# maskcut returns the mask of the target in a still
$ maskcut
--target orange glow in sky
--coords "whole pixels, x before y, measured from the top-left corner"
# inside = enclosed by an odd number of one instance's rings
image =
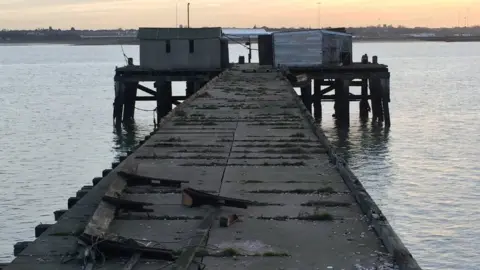
[[[190,17],[192,27],[212,26],[239,27],[268,26],[272,27],[289,26],[295,27],[342,26],[361,26],[383,24],[436,27],[443,26],[467,26],[480,25],[480,0],[262,0],[191,0]],[[37,28],[50,26],[63,29],[72,27],[81,28],[136,28],[143,26],[175,27],[176,23],[186,25],[186,12],[187,0],[0,0],[0,28]]]

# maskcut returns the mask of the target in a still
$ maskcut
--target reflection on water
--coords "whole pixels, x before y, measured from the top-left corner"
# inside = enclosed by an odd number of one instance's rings
[[[127,154],[127,152],[133,150],[134,147],[137,146],[141,139],[141,137],[144,134],[139,132],[137,125],[133,120],[127,123],[123,123],[123,127],[120,125],[114,125],[113,132],[113,146],[112,146],[115,151],[115,158],[114,156],[115,161],[118,161],[119,157]]]
[[[344,158],[346,162],[350,163],[351,159],[356,157],[360,153],[367,156],[370,155],[377,155],[381,153],[380,157],[384,157],[388,155],[388,147],[390,128],[385,128],[384,126],[374,122],[370,124],[368,120],[358,120],[358,122],[350,126],[346,126],[342,124],[337,124],[336,121],[330,121],[334,123],[333,127],[327,124],[323,126],[320,120],[319,125],[327,135],[330,141],[336,149],[338,154]]]

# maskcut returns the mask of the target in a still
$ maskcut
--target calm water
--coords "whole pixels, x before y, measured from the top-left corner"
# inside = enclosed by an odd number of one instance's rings
[[[355,43],[355,60],[365,53],[378,55],[381,62],[389,64],[391,70],[392,108],[392,128],[388,131],[359,123],[357,104],[352,104],[352,123],[349,132],[336,130],[331,120],[332,104],[326,104],[322,126],[333,142],[342,149],[351,166],[384,212],[397,232],[424,269],[480,269],[480,209],[477,205],[480,198],[480,166],[476,158],[480,157],[480,119],[479,112],[480,96],[480,43]],[[14,242],[34,239],[34,225],[53,222],[53,211],[67,207],[67,201],[82,185],[87,185],[122,152],[142,138],[153,129],[153,112],[137,111],[137,126],[133,133],[117,132],[112,128],[113,68],[124,64],[120,46],[88,46],[35,45],[31,46],[0,46],[0,145],[0,261],[11,261]],[[138,47],[124,46],[126,54],[138,60]],[[232,60],[245,53],[239,47],[232,46]],[[155,104],[144,102],[136,106],[143,109],[152,109]],[[177,94],[183,93],[183,84],[174,84]]]

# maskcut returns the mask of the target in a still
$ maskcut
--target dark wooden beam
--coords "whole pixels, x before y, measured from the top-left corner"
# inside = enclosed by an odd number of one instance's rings
[[[391,73],[387,72],[366,72],[344,73],[330,73],[314,72],[312,73],[308,73],[308,76],[313,79],[331,79],[352,80],[357,79],[384,78],[389,78]]]
[[[320,91],[320,95],[323,95],[329,92],[330,92],[335,89],[335,86],[333,85],[330,86]]]
[[[136,99],[138,101],[155,101],[157,100],[155,96],[137,96]],[[173,96],[172,99],[173,102],[176,102],[181,101],[186,99],[186,97],[184,96]]]
[[[141,90],[155,97],[156,97],[156,91],[149,88],[140,84],[139,83],[137,87],[140,91]]]
[[[362,81],[360,80],[361,81],[356,80],[352,80],[350,83],[350,87],[351,86],[359,87],[362,86]],[[321,83],[322,86],[332,86],[334,85],[334,81],[326,81],[326,80]]]
[[[348,99],[350,100],[348,101],[359,101],[363,98],[362,97],[361,95],[349,95]],[[335,95],[323,95],[321,98],[322,100],[329,101],[335,100]],[[368,96],[368,99],[370,99],[370,96]]]
[[[142,75],[120,76],[115,76],[114,79],[115,81],[126,82],[145,82],[168,81],[193,81],[200,80],[207,81],[209,80],[211,76],[207,75],[203,75],[199,74],[200,75],[174,75],[156,76]]]

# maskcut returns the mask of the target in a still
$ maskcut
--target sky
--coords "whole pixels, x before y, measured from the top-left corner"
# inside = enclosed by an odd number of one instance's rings
[[[190,27],[212,26],[237,27],[267,26],[272,27],[338,27],[343,26],[347,27],[386,24],[410,26],[446,27],[480,25],[480,0],[190,0]],[[135,28],[143,26],[174,27],[178,24],[187,25],[187,0],[0,0],[0,29],[16,29],[55,28],[68,29],[73,26],[78,29]]]

